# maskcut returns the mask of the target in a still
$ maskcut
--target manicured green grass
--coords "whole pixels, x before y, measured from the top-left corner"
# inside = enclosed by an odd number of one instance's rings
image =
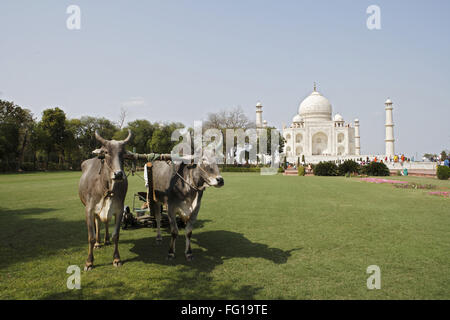
[[[170,237],[165,229],[162,247],[155,244],[155,230],[146,228],[121,231],[120,252],[125,264],[119,268],[112,267],[112,245],[95,251],[95,268],[90,272],[81,272],[81,290],[67,290],[68,265],[83,266],[87,255],[87,236],[83,208],[77,193],[79,172],[68,173],[43,173],[0,176],[0,299],[7,299],[141,299],[438,299],[450,299],[450,199],[426,194],[428,190],[397,189],[390,185],[363,182],[355,178],[332,177],[262,176],[250,173],[224,173],[225,185],[222,189],[208,189],[205,194],[193,240],[194,261],[189,263],[184,260],[184,231],[177,242],[177,258],[173,261],[165,261]],[[369,265],[378,265],[381,270],[381,290],[368,290],[366,269]],[[395,179],[435,184],[450,190],[450,181],[409,177],[391,177]],[[138,177],[130,177],[127,201],[130,206],[133,193],[142,190],[143,184]]]

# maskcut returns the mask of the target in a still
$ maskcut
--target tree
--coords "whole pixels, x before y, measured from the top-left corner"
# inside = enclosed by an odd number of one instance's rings
[[[117,123],[118,128],[121,130],[125,122],[125,120],[128,114],[128,112],[125,108],[121,108],[118,122]]]
[[[77,170],[81,168],[81,163],[83,159],[82,154],[81,141],[83,129],[82,124],[80,119],[71,119],[66,121],[66,126],[64,142],[64,146],[65,154],[69,163],[69,167]]]
[[[40,152],[43,151],[47,154],[45,150],[47,150],[47,147],[50,143],[50,138],[46,131],[42,127],[39,123],[34,123],[31,129],[29,145],[29,151],[32,157],[34,171],[38,168],[36,163],[40,156]],[[47,165],[48,167],[48,162]]]
[[[425,158],[426,158],[426,159],[431,161],[432,159],[437,157],[437,154],[434,154],[426,153],[422,156]]]
[[[171,136],[173,132],[177,129],[184,128],[184,125],[180,123],[170,123],[168,124],[161,124],[155,129],[151,138],[148,143],[148,148],[150,152],[159,153],[170,153],[176,144],[178,144],[178,141],[171,141]]]
[[[222,110],[218,112],[214,113],[208,113],[207,118],[203,123],[203,130],[205,131],[209,129],[217,129],[221,131],[223,139],[223,154],[227,154],[226,137],[226,129],[241,129],[245,130],[253,128],[257,128],[256,127],[255,123],[249,120],[249,119],[240,106],[234,108],[226,110]],[[244,154],[245,161],[249,159],[249,150],[246,150]],[[270,131],[267,136],[268,138],[268,151],[270,151]],[[234,137],[234,145],[238,144],[237,143],[237,137]],[[237,150],[234,148],[234,157],[236,154]],[[246,139],[245,144],[249,141]]]
[[[117,126],[111,121],[105,118],[99,118],[87,116],[80,118],[80,122],[79,135],[77,139],[83,159],[86,159],[92,157],[92,151],[98,148],[98,142],[95,137],[95,131],[97,130],[101,136],[107,139],[112,139],[119,130]]]
[[[361,168],[360,169],[360,165],[356,162],[350,159],[348,159],[338,165],[338,174],[343,176],[343,175],[355,173],[359,173]]]
[[[19,170],[23,161],[25,149],[29,140],[30,130],[34,122],[32,115],[30,111],[22,108],[12,102],[0,100],[0,166],[2,170]]]
[[[441,157],[442,162],[443,160],[447,159],[447,152],[444,150],[443,150],[440,155]]]
[[[130,129],[133,135],[133,139],[129,145],[130,148],[136,148],[137,153],[149,153],[149,144],[152,138],[154,131],[159,127],[157,123],[153,124],[146,120],[136,120],[131,122],[123,129],[115,134],[114,139],[118,140],[122,140],[126,138],[128,134],[128,129]]]
[[[222,110],[216,113],[209,113],[206,120],[204,121],[203,126],[204,130],[208,129],[213,128],[221,130],[228,129],[240,129],[240,128],[245,130],[249,128],[255,128],[255,124],[247,117],[240,106],[239,106],[229,110]]]
[[[52,109],[50,108],[43,111],[42,115],[42,119],[40,123],[42,128],[47,134],[50,139],[46,145],[47,159],[47,166],[50,156],[50,152],[57,152],[60,165],[64,162],[64,142],[66,131],[66,116],[63,110],[57,107]]]

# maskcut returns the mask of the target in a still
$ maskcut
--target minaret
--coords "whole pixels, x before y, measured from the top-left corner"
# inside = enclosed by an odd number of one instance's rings
[[[356,155],[360,155],[360,133],[359,129],[360,127],[359,123],[359,119],[355,119],[354,121],[355,131],[355,153]]]
[[[394,128],[393,119],[393,115],[392,111],[393,109],[392,105],[392,101],[388,98],[385,103],[386,118],[385,127],[386,136],[385,137],[386,156],[393,156],[395,155],[394,148],[394,133],[393,126]]]
[[[256,126],[257,128],[261,128],[263,127],[262,112],[262,106],[261,102],[258,102],[256,105]]]

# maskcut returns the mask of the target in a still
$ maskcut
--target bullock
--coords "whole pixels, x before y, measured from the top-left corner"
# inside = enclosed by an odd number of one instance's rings
[[[118,248],[120,226],[123,214],[124,202],[128,187],[127,178],[123,169],[123,159],[126,154],[125,145],[131,140],[131,131],[129,130],[127,138],[123,141],[107,140],[103,138],[95,131],[95,137],[101,144],[101,148],[92,151],[97,157],[84,161],[81,166],[82,171],[82,175],[79,182],[79,194],[81,201],[85,207],[86,221],[88,232],[89,249],[88,256],[84,270],[88,271],[92,269],[94,260],[93,249],[100,247],[100,222],[105,223],[105,245],[110,244],[108,225],[112,217],[115,216],[115,226],[112,238],[115,246],[113,257],[113,266],[119,266],[122,264]]]
[[[193,259],[191,248],[191,239],[193,227],[198,215],[204,190],[207,186],[222,187],[224,184],[224,180],[220,174],[215,157],[206,155],[201,158],[197,164],[188,164],[180,163],[171,165],[165,162],[157,161],[153,163],[153,181],[156,201],[151,202],[152,210],[155,214],[157,225],[157,234],[156,239],[159,244],[162,239],[160,230],[161,208],[161,203],[167,203],[171,235],[171,239],[168,256],[168,260],[174,259],[175,255],[175,244],[178,233],[178,229],[176,221],[176,215],[180,214],[181,219],[186,223],[185,231],[186,243],[185,255],[187,262]]]

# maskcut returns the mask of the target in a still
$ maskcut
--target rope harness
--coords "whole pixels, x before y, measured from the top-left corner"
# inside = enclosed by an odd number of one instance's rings
[[[169,155],[157,154],[147,154],[143,155],[128,153],[125,157],[130,160],[134,160],[134,164],[138,159],[144,160],[144,159],[151,163],[152,162],[158,160],[170,160]],[[191,182],[187,181],[177,170],[176,175],[192,189],[197,192],[201,191],[205,189],[205,187],[199,187],[193,184],[192,169],[189,174]],[[99,174],[100,176],[106,161],[106,165],[112,172],[113,170],[105,159],[105,154],[100,154],[97,158],[101,160],[101,165],[100,167]],[[114,196],[113,190],[112,192],[113,183],[110,189],[105,190],[102,201],[103,201],[102,208],[103,209],[106,198]],[[145,182],[148,182],[136,172],[135,168],[132,167],[126,175],[126,179],[130,174],[135,175]],[[195,166],[200,169],[207,177],[208,173],[199,165]],[[212,185],[205,179],[203,179],[208,186]],[[153,184],[153,181],[149,182]]]
[[[102,200],[102,205],[100,209],[100,213],[102,211],[105,205],[105,200],[114,196],[113,188],[114,184],[114,183],[115,182],[111,183],[111,187],[106,189],[103,195]],[[105,159],[105,155],[103,154],[102,154],[97,157],[101,160],[101,164],[100,169],[98,174],[100,175],[102,171],[103,167],[106,161],[106,165],[112,172],[113,170]]]
[[[205,187],[200,187],[190,184],[177,170],[176,175],[183,181],[191,188],[198,192],[199,191],[201,191],[205,189]],[[207,175],[209,174],[199,165],[195,166],[200,169],[202,171]],[[210,186],[212,185],[207,181],[204,178],[204,182]],[[190,177],[193,182],[192,173],[192,169],[190,172]]]

